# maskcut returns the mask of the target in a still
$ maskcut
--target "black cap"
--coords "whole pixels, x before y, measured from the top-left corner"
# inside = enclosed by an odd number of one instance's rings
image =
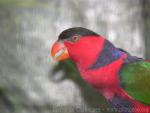
[[[88,29],[80,27],[72,27],[74,28],[70,28],[65,30],[60,34],[58,39],[61,40],[68,39],[75,35],[86,36],[98,36],[100,35]]]

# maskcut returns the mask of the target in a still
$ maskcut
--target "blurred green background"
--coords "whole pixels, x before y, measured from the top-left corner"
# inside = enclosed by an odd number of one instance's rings
[[[70,27],[79,26],[86,27],[106,37],[115,44],[115,45],[128,51],[133,55],[141,57],[150,58],[150,10],[150,0],[0,0],[0,113],[107,113],[114,112],[108,102],[96,91],[85,83],[80,77],[75,65],[70,60],[58,63],[52,60],[50,53],[50,49],[52,45],[57,39],[58,36],[61,31]]]

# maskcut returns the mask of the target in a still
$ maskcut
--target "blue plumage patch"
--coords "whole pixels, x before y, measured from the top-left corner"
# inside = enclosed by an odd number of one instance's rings
[[[134,106],[130,101],[131,100],[128,100],[118,95],[116,95],[112,98],[111,103],[115,108],[117,112],[122,113],[132,113],[132,108],[133,110]]]
[[[123,52],[124,51],[119,51],[121,50],[113,46],[113,44],[111,43],[107,40],[106,39],[103,50],[101,51],[96,61],[89,69],[96,69],[112,63],[114,61],[118,59],[122,56]]]

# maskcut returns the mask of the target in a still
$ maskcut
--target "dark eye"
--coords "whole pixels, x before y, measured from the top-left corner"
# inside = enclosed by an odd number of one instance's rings
[[[74,35],[73,37],[72,35],[71,41],[75,42],[79,40],[80,39],[80,35]]]

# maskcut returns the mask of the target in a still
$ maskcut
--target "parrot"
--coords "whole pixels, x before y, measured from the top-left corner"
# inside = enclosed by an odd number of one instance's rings
[[[63,61],[68,59],[72,60],[75,64],[79,72],[82,79],[88,84],[95,89],[101,94],[102,94],[107,101],[109,101],[114,109],[115,110],[120,113],[150,113],[150,61],[140,57],[134,56],[124,50],[119,48],[112,44],[109,40],[97,33],[89,29],[81,27],[73,27],[65,30],[60,33],[56,42],[52,45],[51,52],[51,56],[57,61]]]

